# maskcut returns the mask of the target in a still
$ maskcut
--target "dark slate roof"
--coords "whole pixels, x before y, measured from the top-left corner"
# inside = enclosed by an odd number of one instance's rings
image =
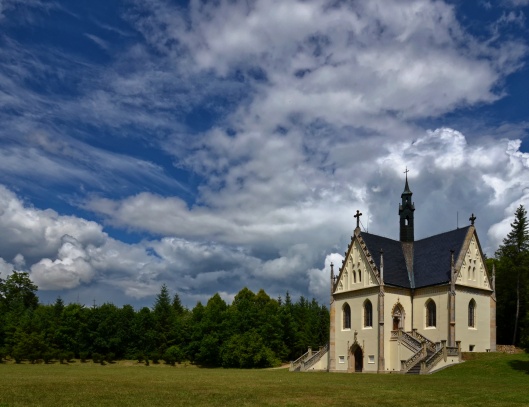
[[[401,242],[369,233],[361,233],[361,235],[376,264],[377,268],[380,269],[380,249],[383,249],[384,265],[384,282],[387,284],[409,288],[410,284]]]
[[[454,262],[458,258],[470,226],[447,232],[413,242],[413,266],[414,284],[416,288],[441,284],[450,282],[451,250],[454,250]],[[401,242],[369,233],[360,233],[379,270],[380,268],[380,248],[384,253],[384,283],[390,285],[411,288],[410,281]]]
[[[454,262],[458,258],[470,226],[454,230],[417,241],[414,244],[414,269],[415,287],[422,287],[446,283],[450,281],[451,254],[449,250],[454,250]]]

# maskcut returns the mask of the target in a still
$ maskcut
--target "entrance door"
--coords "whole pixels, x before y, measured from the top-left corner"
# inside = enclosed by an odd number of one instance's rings
[[[363,370],[363,355],[362,351],[360,347],[357,347],[354,353],[355,367],[355,372],[362,372]]]
[[[398,330],[399,328],[400,322],[400,318],[396,317],[394,317],[393,320],[393,330]]]

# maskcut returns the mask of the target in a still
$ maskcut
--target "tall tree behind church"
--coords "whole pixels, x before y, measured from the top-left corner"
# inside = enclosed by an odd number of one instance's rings
[[[527,221],[527,210],[521,205],[516,209],[514,221],[511,225],[511,230],[495,254],[498,262],[496,290],[497,294],[497,315],[498,343],[511,343],[518,346],[521,341],[525,342],[529,341],[529,335],[527,323],[529,272],[529,227]]]

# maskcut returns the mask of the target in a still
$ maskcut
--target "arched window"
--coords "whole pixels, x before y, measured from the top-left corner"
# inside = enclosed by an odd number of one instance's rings
[[[426,306],[426,326],[429,327],[435,327],[436,325],[436,305],[434,301],[430,299],[430,300],[427,301]]]
[[[474,328],[475,326],[475,318],[476,304],[474,299],[471,299],[468,306],[468,326]]]
[[[360,283],[362,281],[361,277],[362,273],[360,269],[358,271],[358,277]]]
[[[357,271],[353,270],[353,282],[356,283],[356,272]]]
[[[372,307],[372,303],[368,300],[366,300],[364,304],[364,327],[372,327],[373,312]]]
[[[343,307],[343,329],[350,329],[351,327],[351,311],[350,306],[346,303]]]

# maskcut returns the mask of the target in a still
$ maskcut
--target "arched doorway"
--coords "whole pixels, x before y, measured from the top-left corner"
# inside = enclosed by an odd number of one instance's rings
[[[359,347],[357,347],[354,353],[354,361],[355,359],[354,367],[354,371],[357,372],[362,372],[363,370],[363,353],[361,348]]]
[[[404,329],[405,325],[404,324],[405,315],[404,310],[401,304],[397,303],[393,308],[392,315],[392,319],[393,323],[392,330],[395,330]]]
[[[362,372],[363,370],[363,352],[361,347],[356,343],[350,348],[349,361],[349,367],[348,371],[351,372]]]

